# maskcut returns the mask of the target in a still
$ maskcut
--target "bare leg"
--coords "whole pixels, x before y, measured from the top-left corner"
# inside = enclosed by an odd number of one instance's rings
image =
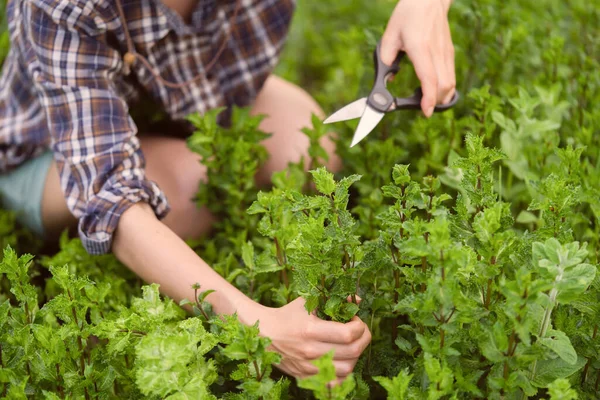
[[[64,229],[68,228],[73,229],[76,225],[77,221],[68,208],[60,185],[59,174],[55,162],[52,161],[50,168],[46,177],[45,185],[42,197],[41,211],[43,224],[45,232],[46,238],[56,238]]]

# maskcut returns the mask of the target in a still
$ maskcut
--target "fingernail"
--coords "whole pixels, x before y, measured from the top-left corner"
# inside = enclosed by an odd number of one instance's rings
[[[427,118],[431,117],[433,113],[434,109],[434,106],[430,106],[426,111],[425,114]]]

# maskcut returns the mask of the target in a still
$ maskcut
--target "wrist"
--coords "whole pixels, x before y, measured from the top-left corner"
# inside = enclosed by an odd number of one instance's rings
[[[259,326],[262,326],[262,322],[265,320],[271,309],[243,295],[242,295],[238,301],[236,302],[234,307],[240,321],[241,322],[246,325],[252,325],[259,321]]]

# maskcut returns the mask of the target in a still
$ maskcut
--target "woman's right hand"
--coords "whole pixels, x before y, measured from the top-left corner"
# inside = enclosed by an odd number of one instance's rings
[[[272,340],[271,349],[282,355],[282,361],[277,366],[282,371],[297,378],[303,378],[317,373],[318,369],[311,363],[316,359],[334,349],[334,364],[338,378],[344,378],[351,373],[362,352],[370,344],[371,334],[366,324],[356,316],[348,323],[325,321],[312,314],[308,314],[304,306],[305,302],[303,298],[299,298],[280,308],[272,308],[264,307],[259,318],[259,327],[262,335],[268,337]]]

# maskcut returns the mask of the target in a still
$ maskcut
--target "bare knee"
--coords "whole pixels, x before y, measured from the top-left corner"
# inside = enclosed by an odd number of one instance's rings
[[[200,182],[206,181],[206,169],[200,162],[200,157],[188,149],[184,140],[180,139],[164,137],[142,138],[142,147],[146,160],[146,173],[148,178],[156,182],[165,193],[171,209],[169,213],[164,219],[164,223],[177,234],[184,239],[192,239],[197,238],[209,232],[214,221],[214,217],[210,213],[206,207],[198,207],[195,201],[195,197],[198,191]]]
[[[271,156],[259,174],[259,182],[269,181],[272,172],[284,169],[291,162],[298,162],[303,157],[307,162],[309,158],[308,150],[309,144],[308,137],[301,132],[303,128],[312,128],[312,114],[316,115],[322,119],[324,115],[323,111],[314,99],[303,89],[293,84],[275,76],[270,76],[257,98],[252,111],[256,114],[263,114],[267,116],[261,124],[261,129],[273,135],[263,143]],[[328,154],[329,159],[326,163],[327,168],[332,171],[339,171],[341,167],[341,161],[335,153],[335,144],[333,140],[333,135],[328,135],[321,140],[321,144]]]

